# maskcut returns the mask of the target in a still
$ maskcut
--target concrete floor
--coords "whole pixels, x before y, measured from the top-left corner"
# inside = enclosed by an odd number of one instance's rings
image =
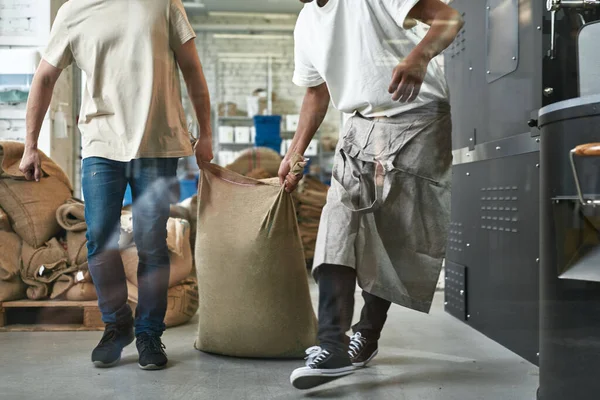
[[[380,345],[380,353],[371,366],[348,377],[310,391],[302,392],[293,389],[289,382],[289,373],[302,363],[298,361],[272,361],[235,359],[204,354],[193,349],[197,319],[185,326],[168,330],[164,337],[171,366],[163,371],[142,371],[137,366],[137,355],[134,344],[125,349],[121,365],[109,370],[95,369],[89,360],[91,350],[100,338],[100,332],[48,333],[0,333],[0,398],[8,400],[55,399],[68,400],[107,399],[114,400],[149,399],[221,399],[226,400],[307,399],[474,400],[534,400],[538,381],[537,368],[443,312],[442,292],[436,296],[434,311],[428,316],[408,311],[396,306],[392,308]],[[357,292],[357,307],[362,306],[362,300]],[[313,285],[311,289],[315,300],[316,289]]]

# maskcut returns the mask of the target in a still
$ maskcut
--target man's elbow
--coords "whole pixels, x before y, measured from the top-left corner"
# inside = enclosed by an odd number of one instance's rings
[[[465,23],[463,16],[456,10],[453,10],[453,16],[452,20],[456,27],[456,30],[459,31],[462,29]]]

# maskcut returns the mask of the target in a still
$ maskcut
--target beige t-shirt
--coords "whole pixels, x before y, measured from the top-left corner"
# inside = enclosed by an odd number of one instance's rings
[[[80,111],[79,126],[82,136],[83,157],[100,157],[123,162],[138,158],[161,158],[190,156],[192,152],[186,120],[182,105],[179,75],[174,52],[181,45],[195,38],[195,34],[188,20],[181,0],[70,0],[61,7],[54,23],[44,59],[53,66],[63,69],[75,62],[87,77]]]

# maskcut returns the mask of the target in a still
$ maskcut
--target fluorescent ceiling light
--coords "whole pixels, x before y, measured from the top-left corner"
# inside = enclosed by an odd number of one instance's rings
[[[259,54],[255,53],[243,53],[239,52],[241,53],[219,53],[216,55],[220,58],[249,58],[251,59],[266,58],[270,57],[275,58],[284,58],[284,55],[280,53],[263,53]]]
[[[209,12],[209,16],[220,17],[246,17],[268,19],[283,19],[288,20],[295,19],[297,16],[294,14],[265,13],[255,13],[233,12],[216,12],[213,11]]]
[[[205,4],[198,2],[183,2],[184,8],[190,10],[194,10],[205,9]]]
[[[294,36],[290,35],[279,35],[257,34],[215,34],[212,36],[216,39],[238,39],[247,40],[262,39],[271,40],[286,39],[290,39]]]

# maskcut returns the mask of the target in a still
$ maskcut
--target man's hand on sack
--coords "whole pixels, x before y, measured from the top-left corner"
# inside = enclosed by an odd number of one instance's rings
[[[392,81],[388,90],[394,101],[407,102],[411,102],[416,99],[421,89],[427,70],[428,65],[430,61],[426,56],[414,51],[406,59],[396,66],[393,72]]]
[[[278,175],[280,180],[280,184],[283,185],[286,192],[291,193],[296,189],[299,183],[303,177],[303,174],[295,175],[291,173],[290,159],[286,156],[282,162],[279,171]]]
[[[41,163],[38,150],[37,149],[26,146],[24,152],[19,168],[19,169],[24,175],[26,180],[39,182],[42,176]]]
[[[208,134],[201,134],[195,145],[194,150],[197,162],[199,164],[202,162],[211,162],[214,158],[212,146],[212,135]]]

